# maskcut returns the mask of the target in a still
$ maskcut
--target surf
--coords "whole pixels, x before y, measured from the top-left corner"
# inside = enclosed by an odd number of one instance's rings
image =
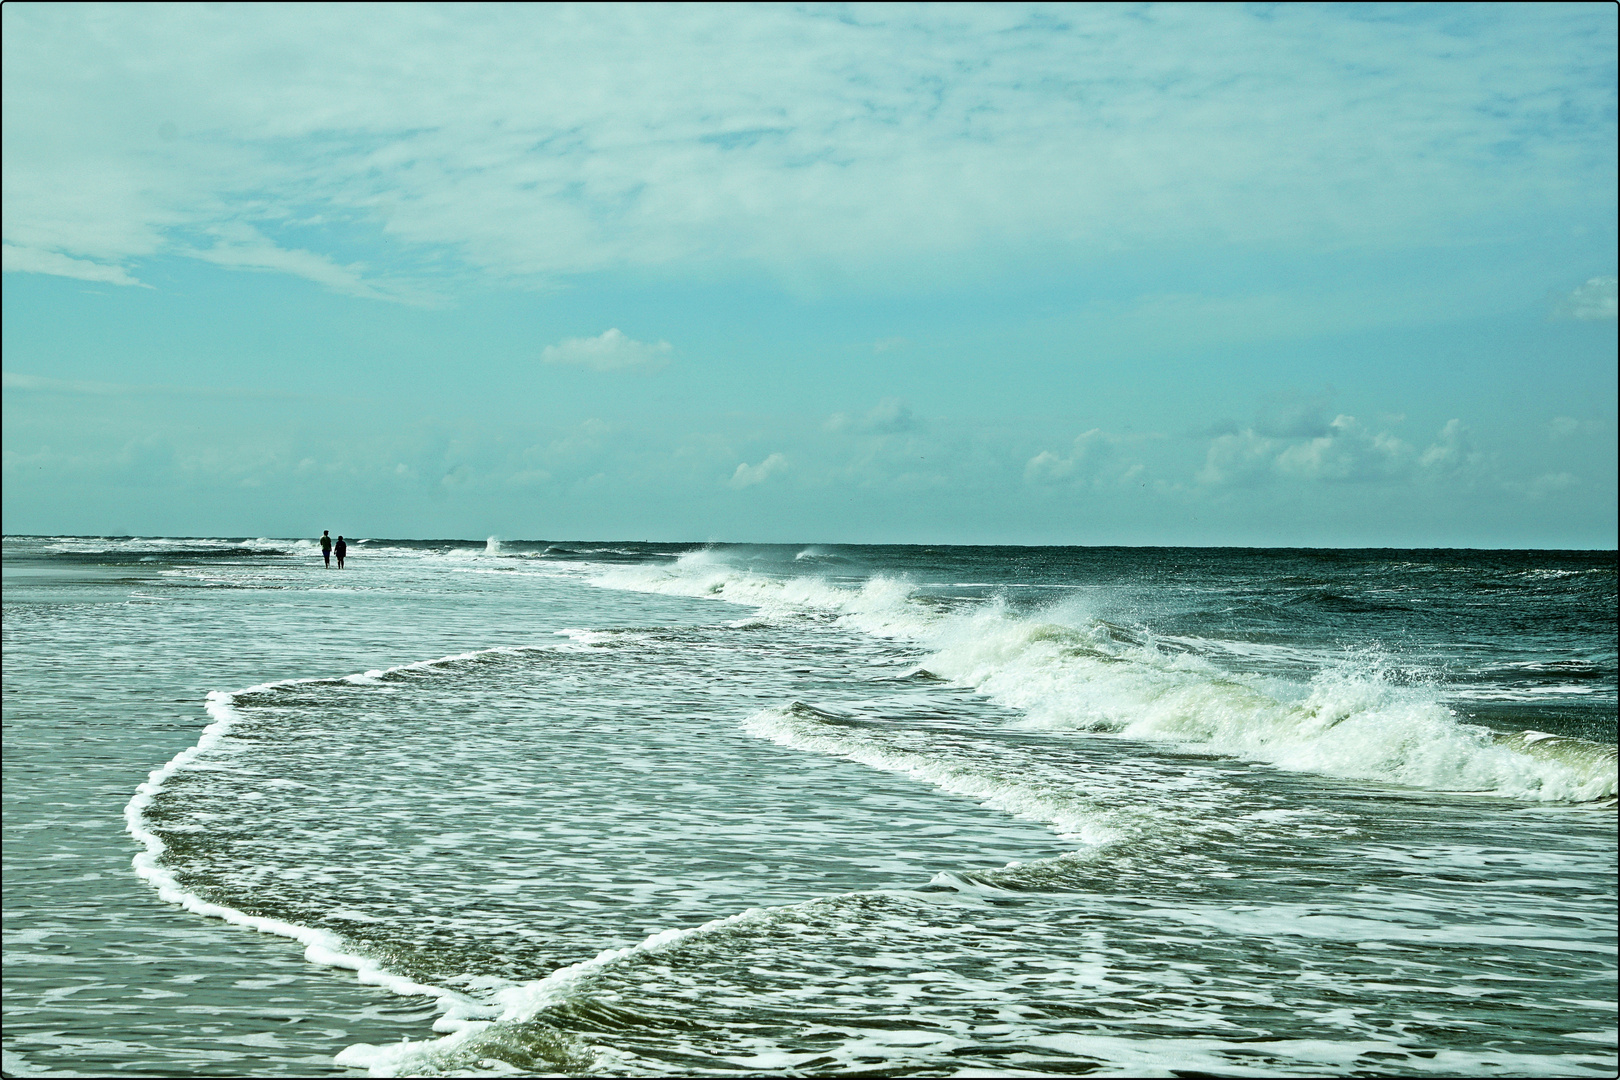
[[[1393,678],[1388,657],[1377,650],[1340,650],[1304,681],[1224,669],[1202,655],[1156,638],[1150,626],[1129,629],[1092,611],[1094,600],[1058,602],[1033,611],[1014,611],[1001,596],[952,608],[939,605],[902,577],[874,574],[858,581],[836,581],[819,574],[769,574],[738,564],[724,551],[700,548],[665,564],[604,569],[590,580],[602,587],[690,596],[748,605],[768,619],[822,617],[873,636],[910,643],[921,652],[920,667],[1022,714],[1020,727],[1167,744],[1265,763],[1293,771],[1449,792],[1469,792],[1531,802],[1590,802],[1615,798],[1617,787],[1614,749],[1576,739],[1563,740],[1557,753],[1460,721],[1434,685],[1404,685]]]

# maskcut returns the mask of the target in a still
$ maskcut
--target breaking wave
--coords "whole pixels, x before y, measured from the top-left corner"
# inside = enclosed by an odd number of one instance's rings
[[[1376,650],[1342,651],[1307,679],[1227,671],[1199,652],[1162,643],[1149,630],[1125,627],[1099,617],[1077,599],[1029,612],[1015,611],[999,598],[953,607],[924,596],[902,578],[879,576],[841,582],[814,575],[775,576],[735,566],[719,552],[704,548],[667,563],[608,569],[593,579],[604,587],[710,598],[753,606],[766,618],[831,617],[842,625],[881,637],[907,641],[925,652],[921,668],[1021,712],[1021,728],[1083,732],[1179,746],[1271,764],[1288,770],[1386,782],[1437,791],[1479,793],[1540,802],[1583,802],[1615,797],[1616,749],[1574,738],[1504,737],[1460,720],[1443,702],[1439,686],[1402,679],[1388,656]]]

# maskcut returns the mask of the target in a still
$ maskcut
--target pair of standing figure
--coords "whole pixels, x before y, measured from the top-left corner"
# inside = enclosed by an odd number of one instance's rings
[[[329,534],[329,530],[324,530],[320,542],[325,567],[330,568],[333,555],[336,556],[338,569],[343,569],[347,546],[344,537],[340,534],[334,543]]]

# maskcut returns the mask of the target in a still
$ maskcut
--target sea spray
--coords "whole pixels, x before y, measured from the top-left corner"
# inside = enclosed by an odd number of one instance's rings
[[[1133,635],[1074,600],[1016,613],[1000,597],[953,611],[923,604],[911,582],[879,573],[859,582],[836,582],[818,574],[769,574],[733,564],[722,551],[702,548],[665,565],[614,568],[595,577],[602,586],[724,600],[754,606],[766,617],[785,618],[821,611],[862,632],[911,642],[924,651],[923,667],[1023,713],[1025,728],[1081,731],[1192,746],[1305,772],[1545,802],[1581,802],[1615,797],[1617,785],[1614,757],[1598,752],[1530,755],[1518,744],[1496,740],[1486,728],[1460,722],[1433,687],[1395,685],[1377,668],[1350,655],[1302,683],[1226,671],[1196,653],[1158,649],[1148,626]]]

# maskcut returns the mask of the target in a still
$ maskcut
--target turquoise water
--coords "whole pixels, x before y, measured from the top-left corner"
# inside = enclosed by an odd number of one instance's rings
[[[8,1074],[159,1074],[887,1072],[1596,1075],[1615,1071],[1615,566],[1612,554],[725,547],[373,541],[354,546],[347,571],[322,571],[307,542],[10,538],[5,547],[5,1043]]]

